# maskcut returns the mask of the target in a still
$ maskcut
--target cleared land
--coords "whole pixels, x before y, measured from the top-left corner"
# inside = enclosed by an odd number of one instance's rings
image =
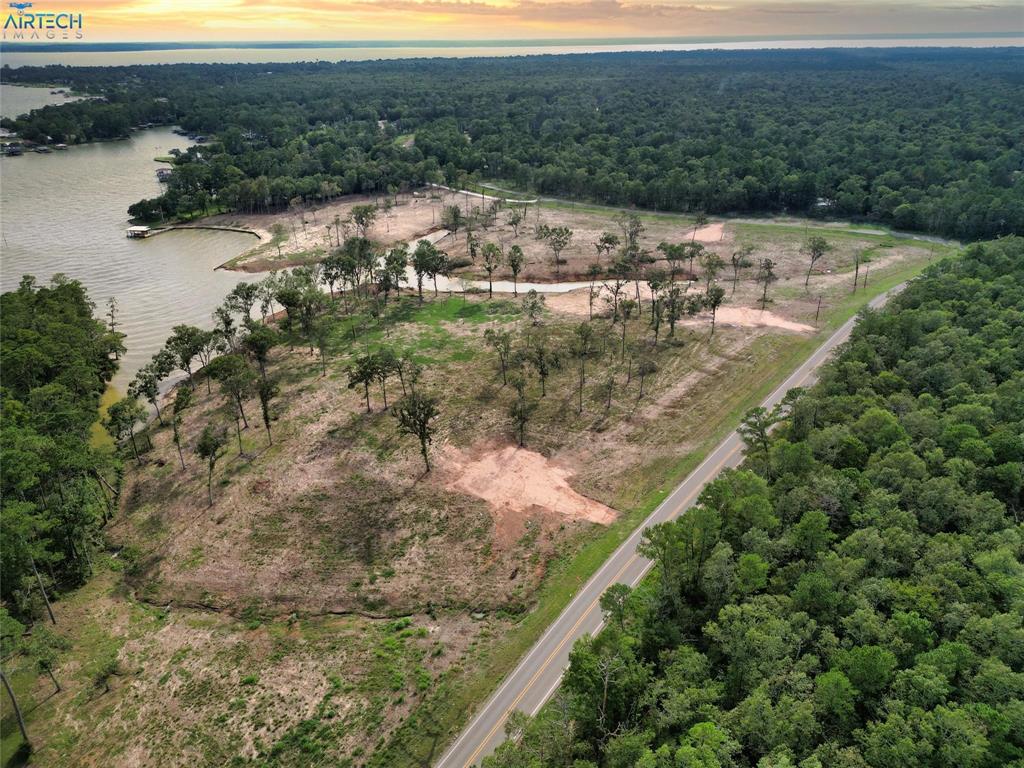
[[[151,427],[152,449],[127,474],[122,513],[108,534],[118,553],[101,565],[105,574],[60,603],[57,630],[73,642],[56,672],[68,690],[46,700],[46,678],[22,673],[15,681],[28,702],[41,765],[217,765],[254,758],[264,765],[414,765],[428,760],[591,572],[742,410],[814,346],[821,333],[854,310],[861,296],[851,297],[853,256],[871,259],[870,287],[907,276],[934,256],[930,248],[881,236],[835,231],[834,248],[804,291],[803,228],[727,222],[713,247],[727,251],[747,242],[778,260],[781,280],[770,288],[772,317],[810,327],[821,295],[820,332],[720,320],[712,337],[709,318],[696,317],[652,349],[647,308],[625,326],[597,319],[603,350],[588,363],[583,412],[577,413],[578,368],[568,356],[547,382],[545,397],[533,376],[526,393],[537,406],[526,431],[526,449],[515,448],[509,409],[515,396],[484,337],[485,329],[506,329],[564,353],[580,312],[550,296],[539,327],[532,325],[512,296],[393,300],[381,317],[348,315],[335,306],[326,375],[301,341],[274,349],[269,368],[283,388],[272,406],[274,444],[258,428],[258,403],[246,401],[251,426],[216,467],[213,507],[205,504],[205,469],[191,450],[204,423],[230,417],[226,399],[199,379],[198,402],[184,417],[187,470],[181,471],[169,428]],[[425,368],[420,387],[440,396],[441,415],[433,449],[436,470],[425,476],[415,440],[399,436],[376,385],[367,414],[361,389],[348,389],[346,370],[354,355],[386,346],[411,355]],[[606,213],[541,208],[542,220],[571,222],[577,232],[613,231]],[[748,313],[759,290],[746,271],[726,309]],[[683,220],[657,221],[644,235],[646,243],[688,234]],[[636,369],[639,353],[648,351],[658,370],[646,377],[642,399]],[[594,257],[583,237],[560,270]],[[537,244],[535,275],[550,278],[551,263]],[[391,381],[388,402],[402,394],[398,381]]]

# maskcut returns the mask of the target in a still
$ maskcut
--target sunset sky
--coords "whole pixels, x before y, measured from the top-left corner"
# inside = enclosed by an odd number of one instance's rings
[[[666,36],[799,35],[878,33],[1003,32],[1024,29],[1024,5],[1018,0],[914,0],[898,3],[851,0],[710,0],[705,3],[663,0],[265,0],[62,0],[33,2],[35,11],[65,10],[83,13],[89,41],[492,39]]]

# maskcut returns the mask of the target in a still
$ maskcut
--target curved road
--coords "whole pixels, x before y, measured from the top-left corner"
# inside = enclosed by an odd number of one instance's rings
[[[465,768],[476,764],[505,740],[504,725],[509,714],[516,709],[535,715],[559,686],[573,643],[584,635],[597,633],[604,624],[598,599],[609,586],[620,582],[634,587],[650,570],[652,563],[636,552],[644,530],[651,526],[678,517],[692,505],[705,485],[724,468],[737,466],[742,458],[742,443],[737,433],[732,431],[707,457],[620,546],[576,595],[474,717],[436,764],[437,768]],[[813,384],[817,370],[830,356],[834,349],[848,338],[856,320],[856,316],[847,321],[762,403],[768,409],[779,403],[790,389]],[[869,306],[881,307],[890,296],[904,288],[902,284],[870,301]]]

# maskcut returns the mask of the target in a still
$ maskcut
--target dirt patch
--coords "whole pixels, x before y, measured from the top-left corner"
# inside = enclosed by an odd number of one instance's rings
[[[720,222],[716,222],[696,229],[691,238],[697,241],[707,243],[714,242],[718,242],[724,238],[724,224]]]
[[[770,311],[746,307],[726,307],[718,308],[716,323],[724,325],[734,325],[742,327],[767,327],[799,332],[811,332],[815,330],[812,326],[786,319]]]
[[[404,241],[416,241],[439,226],[444,205],[459,203],[463,198],[450,193],[439,191],[400,194],[390,199],[390,206],[383,206],[385,198],[360,195],[346,196],[277,213],[233,213],[211,216],[202,220],[201,226],[224,227],[252,232],[260,237],[261,241],[241,255],[222,266],[227,269],[254,272],[283,268],[322,259],[341,242],[356,234],[351,218],[352,210],[356,205],[375,204],[379,206],[375,220],[365,234],[382,249]]]
[[[478,458],[473,459],[449,445],[442,453],[442,468],[451,476],[449,486],[485,500],[492,506],[498,532],[514,536],[521,534],[527,515],[538,510],[550,515],[608,525],[617,517],[614,510],[575,491],[569,483],[570,471],[558,465],[537,452],[512,446],[486,451],[472,451]]]
[[[797,332],[811,332],[815,330],[812,326],[787,319],[773,312],[749,307],[722,306],[717,310],[716,325],[731,325],[739,327],[766,327]],[[567,293],[546,295],[546,305],[550,310],[575,316],[586,317],[590,313],[589,289],[578,289]],[[680,320],[679,325],[699,326],[710,324],[710,314],[704,313],[696,317]],[[605,291],[599,288],[601,295],[594,299],[593,306],[595,316],[606,313]],[[641,295],[645,300],[649,300],[649,292],[644,285],[641,289]]]

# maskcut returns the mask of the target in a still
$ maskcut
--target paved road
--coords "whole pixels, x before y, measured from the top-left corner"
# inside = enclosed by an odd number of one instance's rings
[[[468,768],[495,750],[505,740],[504,725],[507,717],[515,708],[533,715],[538,712],[559,686],[574,641],[584,635],[597,633],[604,623],[598,600],[608,587],[618,581],[634,587],[646,574],[653,564],[635,551],[645,528],[677,517],[692,505],[705,485],[724,468],[737,466],[742,458],[742,441],[734,431],[699,465],[612,555],[578,593],[486,703],[436,764],[437,768]],[[835,348],[847,339],[855,322],[854,317],[843,325],[765,400],[763,406],[770,408],[779,403],[790,389],[812,384],[818,367],[828,359]],[[872,307],[882,306],[891,294],[902,290],[902,284],[869,302]]]

